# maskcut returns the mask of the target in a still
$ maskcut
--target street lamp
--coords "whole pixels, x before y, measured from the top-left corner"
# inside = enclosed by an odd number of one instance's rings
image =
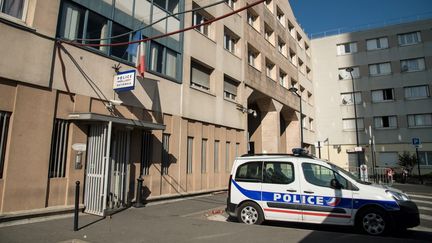
[[[356,98],[355,93],[354,78],[352,72],[355,70],[351,67],[349,67],[345,69],[345,70],[350,73],[352,84],[352,88],[353,102],[354,110],[355,126],[356,142],[356,146],[357,148],[355,150],[357,157],[357,164],[359,168],[360,166],[360,158],[359,151],[357,151],[358,146],[359,148],[359,143],[358,128],[357,119]],[[360,177],[360,172],[359,175]]]
[[[299,97],[300,109],[299,108],[300,116],[300,137],[301,135],[300,142],[300,147],[303,148],[303,123],[302,106],[302,100],[301,95],[297,93],[298,89],[294,86],[291,86],[288,90],[294,94],[298,97]]]

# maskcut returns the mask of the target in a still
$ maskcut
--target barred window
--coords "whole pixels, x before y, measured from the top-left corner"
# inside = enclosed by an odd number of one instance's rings
[[[168,174],[169,162],[169,144],[170,134],[163,134],[162,143],[163,147],[162,154],[162,173],[163,175],[167,175]]]
[[[6,149],[6,139],[7,141],[9,123],[10,113],[6,112],[0,111],[0,179],[2,178],[4,165],[4,161]]]
[[[49,170],[49,178],[60,178],[65,177],[66,166],[67,154],[67,146],[68,142],[69,126],[70,122],[65,120],[59,119],[55,119],[54,124],[52,136],[51,148]]]
[[[151,132],[147,131],[143,131],[142,136],[142,142],[141,161],[141,174],[144,175],[148,175],[151,162],[151,150],[152,152],[151,144],[152,146],[151,139]]]

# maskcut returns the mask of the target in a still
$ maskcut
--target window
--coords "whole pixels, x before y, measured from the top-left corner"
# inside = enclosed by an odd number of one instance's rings
[[[226,172],[230,172],[231,167],[230,166],[230,142],[226,142],[225,155],[225,170]]]
[[[207,139],[202,139],[201,152],[201,173],[206,173],[207,169]]]
[[[344,105],[353,105],[354,103],[354,97],[356,104],[360,104],[362,103],[362,99],[361,92],[355,92],[355,98],[352,92],[349,92],[345,93],[341,93],[341,103]]]
[[[274,46],[275,44],[274,32],[272,28],[267,24],[265,22],[264,27],[264,38]]]
[[[337,45],[337,54],[340,55],[348,54],[357,53],[357,42],[353,42],[349,43],[346,43]]]
[[[305,66],[303,61],[299,58],[298,59],[298,63],[299,71],[304,74],[305,72]]]
[[[401,34],[398,35],[398,41],[400,46],[412,45],[417,44],[421,42],[421,35],[419,31],[418,32],[414,32]]]
[[[371,76],[375,76],[386,75],[391,74],[391,66],[390,62],[385,62],[387,63],[370,64],[369,67],[369,73]]]
[[[314,129],[314,120],[311,118],[309,118],[309,130],[313,131]]]
[[[233,32],[227,28],[225,26],[224,31],[224,48],[230,52],[234,54],[239,54],[238,50],[237,49],[237,43],[240,38]]]
[[[69,122],[65,120],[55,119],[52,136],[50,157],[49,170],[49,178],[60,178],[65,177],[67,156],[68,146]]]
[[[305,46],[306,54],[310,55],[310,47],[305,41]]]
[[[422,85],[420,86],[404,87],[405,94],[405,98],[408,99],[417,99],[428,98],[430,95],[429,90],[429,86],[427,85]]]
[[[215,140],[214,147],[214,172],[217,173],[219,172],[219,141],[217,140]]]
[[[237,0],[227,0],[225,1],[228,6],[233,9],[235,9],[237,2]]]
[[[397,128],[397,116],[382,116],[380,117],[374,117],[374,120],[375,128],[381,129],[379,128]]]
[[[238,157],[239,155],[239,151],[240,143],[236,143],[235,150],[235,157]]]
[[[127,51],[126,51],[128,47],[127,45],[120,45],[118,46],[112,46],[110,49],[110,55],[113,56],[126,60],[128,60]],[[129,32],[130,30],[116,23],[112,23],[112,36],[116,36],[125,33]],[[112,39],[112,43],[128,42],[129,40],[129,35],[125,35],[114,39]]]
[[[283,87],[287,88],[288,87],[287,84],[287,74],[284,72],[280,70],[279,73],[279,84]]]
[[[150,47],[151,51],[150,56],[150,70],[175,78],[177,74],[177,53],[161,45],[156,42],[152,41]]]
[[[161,170],[162,175],[167,175],[168,173],[170,161],[169,152],[169,148],[170,134],[166,134],[164,133],[162,137],[162,172]],[[188,158],[189,160],[189,157]]]
[[[283,11],[277,6],[277,18],[280,23],[285,27],[285,15]]]
[[[413,59],[401,60],[401,72],[410,72],[421,71],[425,70],[425,59],[423,58],[417,58]]]
[[[289,184],[293,182],[294,180],[294,167],[292,163],[282,162],[265,162],[264,164],[263,177],[263,183],[276,184]]]
[[[107,32],[108,24],[108,20],[102,16],[98,14],[91,11],[88,11],[88,19],[86,25],[84,38],[89,39],[102,39],[107,37],[108,35],[108,30]],[[98,46],[100,47],[94,46],[96,47],[91,47],[97,49],[105,53],[108,49],[108,46]],[[99,41],[99,40],[95,43],[99,42],[102,43],[107,41]],[[91,42],[94,43],[96,42]]]
[[[343,119],[343,130],[346,131],[355,131],[355,119],[353,118],[349,118],[347,119]],[[357,118],[357,130],[359,131],[364,130],[364,119],[362,118]]]
[[[237,96],[237,91],[239,83],[239,82],[225,75],[224,78],[224,97],[230,100],[231,100],[235,101]]]
[[[267,59],[266,60],[266,73],[267,77],[268,77],[273,80],[275,80],[276,79],[275,74],[276,74],[275,71],[276,67],[275,69],[275,64],[274,64],[270,61]]]
[[[273,13],[273,4],[272,0],[266,0],[264,3],[264,4],[269,11]]]
[[[213,70],[204,66],[199,63],[192,60],[191,63],[191,87],[193,87],[205,90],[210,90],[210,76]]]
[[[393,89],[383,89],[381,90],[375,90],[371,91],[372,93],[372,102],[377,102],[392,101],[394,100]]]
[[[288,30],[290,34],[294,39],[295,37],[295,33],[296,33],[294,25],[288,20]]]
[[[201,24],[210,20],[213,19],[213,16],[212,16],[203,10],[193,11],[193,23],[191,24],[196,25]],[[212,26],[211,24],[209,25],[202,25],[198,27],[195,28],[196,30],[200,32],[206,36],[211,38],[211,34],[210,32]],[[197,4],[193,3],[193,8],[199,8],[199,6]]]
[[[179,0],[153,0],[153,3],[160,7],[161,8],[169,12],[174,13],[178,12],[178,10]]]
[[[414,114],[406,116],[408,117],[408,125],[410,128],[413,127],[427,127],[432,126],[432,114]]]
[[[419,164],[421,165],[432,166],[432,151],[418,151],[419,155]]]
[[[349,182],[343,177],[334,171],[326,167],[320,165],[308,163],[302,163],[302,168],[304,175],[305,179],[310,183],[317,186],[326,187],[332,188],[331,184],[331,180],[335,179],[342,185],[342,189],[347,189],[351,186],[349,186]]]
[[[367,50],[369,51],[374,50],[385,49],[389,47],[388,44],[388,38],[386,37],[382,37],[380,38],[370,39],[366,41],[367,46]]]
[[[147,131],[143,131],[142,133],[141,160],[141,171],[142,175],[149,175],[149,171],[151,162],[152,148],[152,136],[151,132]]]
[[[299,32],[296,33],[297,37],[297,41],[300,47],[304,47],[304,43],[302,41],[302,37]]]
[[[193,170],[193,137],[188,137],[187,140],[187,174],[192,174]]]
[[[0,179],[3,178],[4,161],[5,160],[6,146],[8,134],[9,122],[10,117],[10,113],[2,111],[0,111]]]
[[[289,51],[289,59],[291,63],[295,66],[297,66],[297,56],[295,52],[290,48]]]
[[[26,16],[27,6],[28,3],[27,0],[0,0],[0,7],[1,13],[11,16],[24,21]]]
[[[307,65],[306,68],[306,74],[307,78],[311,80],[312,79],[311,70]]]
[[[278,49],[279,53],[280,53],[284,56],[286,57],[287,56],[286,51],[286,44],[284,40],[279,37],[278,38]]]
[[[351,80],[351,76],[350,72],[346,71],[346,68],[340,68],[339,71],[339,80]],[[352,74],[353,78],[360,78],[360,72],[359,67],[350,67],[353,68]]]
[[[254,28],[255,30],[259,31],[260,29],[259,19],[259,15],[250,8],[247,11],[247,20],[248,24]]]
[[[261,69],[260,55],[259,51],[252,46],[248,44],[248,64],[259,70]]]
[[[248,162],[238,167],[236,173],[235,180],[239,182],[261,182],[262,180],[262,162]]]

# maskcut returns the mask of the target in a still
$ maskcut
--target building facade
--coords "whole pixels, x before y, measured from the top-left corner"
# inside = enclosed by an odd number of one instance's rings
[[[432,39],[431,20],[414,22],[315,39],[311,41],[314,54],[313,65],[315,76],[314,86],[316,101],[319,105],[316,110],[317,122],[317,140],[321,141],[322,157],[335,162],[344,167],[358,167],[357,154],[355,150],[358,135],[360,162],[370,166],[383,168],[398,167],[398,156],[404,152],[415,153],[415,149],[412,143],[412,138],[419,138],[422,144],[419,153],[422,174],[430,172],[432,167],[432,100],[430,94],[432,75]],[[417,174],[417,167],[412,171]],[[357,117],[357,133],[355,122]],[[351,73],[346,70],[351,67]]]
[[[115,44],[131,41],[138,35],[143,39],[161,35],[210,20],[242,8],[256,1],[232,0],[210,7],[213,1],[169,0],[67,0],[45,1],[30,0],[2,1],[0,17],[1,48],[0,73],[0,215],[31,210],[62,210],[71,206],[74,201],[75,182],[80,181],[82,203],[87,213],[103,215],[128,205],[136,198],[137,179],[143,178],[143,187],[139,188],[146,199],[153,199],[209,192],[226,188],[232,162],[235,157],[248,152],[288,152],[294,147],[298,147],[302,136],[304,146],[311,147],[314,141],[314,110],[310,42],[297,23],[287,1],[268,1],[228,17],[186,32],[146,41],[145,46],[146,71],[143,77],[136,77],[134,89],[122,92],[113,90],[113,79],[116,74],[134,69],[135,54],[131,45]],[[292,85],[297,88],[300,98],[287,89]],[[300,130],[300,118],[303,118],[304,129]]]

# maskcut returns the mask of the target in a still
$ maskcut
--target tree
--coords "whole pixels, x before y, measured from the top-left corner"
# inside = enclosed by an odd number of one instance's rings
[[[408,171],[410,175],[412,170],[413,169],[417,162],[417,159],[415,154],[410,154],[409,152],[405,151],[401,154],[399,154],[399,159],[398,164],[403,167],[405,167]]]

